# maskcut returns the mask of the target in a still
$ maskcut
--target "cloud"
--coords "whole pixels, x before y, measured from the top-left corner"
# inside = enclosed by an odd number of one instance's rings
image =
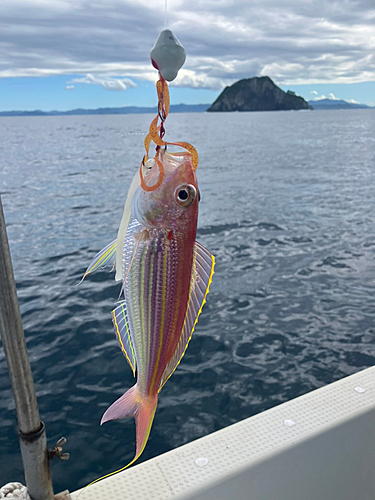
[[[197,0],[192,10],[190,0],[176,0],[168,3],[168,25],[175,33],[187,50],[187,61],[175,85],[219,89],[239,79],[259,75],[268,75],[279,85],[329,83],[352,83],[375,80],[375,39],[373,35],[375,12],[367,0],[303,0],[251,0]],[[93,80],[80,83],[101,85],[108,90],[123,90],[131,86],[132,79],[155,81],[156,75],[149,62],[149,52],[165,22],[164,2],[144,0],[108,0],[104,3],[87,0],[3,0],[0,4],[0,77],[78,74],[84,79],[90,75]]]
[[[105,90],[114,91],[125,91],[128,87],[134,88],[138,85],[131,80],[127,78],[119,79],[107,77],[96,77],[91,74],[87,74],[85,77],[72,79],[72,82],[77,83],[89,84],[102,86]]]
[[[218,77],[208,75],[203,72],[196,71],[185,69],[180,69],[178,76],[174,82],[171,82],[171,86],[183,87],[196,88],[202,88],[218,90],[225,86],[225,80]]]
[[[342,100],[339,98],[335,97],[333,93],[329,93],[328,96],[326,96],[323,94],[320,96],[313,99],[315,101],[324,100],[322,99],[337,100]],[[311,93],[315,93],[313,94],[317,95],[319,94],[315,91],[311,91]]]
[[[68,85],[64,88],[67,90],[73,90],[75,88],[74,85]]]

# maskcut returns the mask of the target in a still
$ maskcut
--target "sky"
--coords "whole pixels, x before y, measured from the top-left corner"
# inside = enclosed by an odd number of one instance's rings
[[[158,74],[150,63],[149,53],[162,29],[171,29],[186,49],[187,59],[177,78],[170,86],[172,104],[212,103],[224,88],[243,78],[267,75],[284,90],[292,90],[307,100],[326,97],[375,105],[375,0],[224,0],[72,0],[0,0],[0,110],[63,110],[86,108],[156,105],[155,82]]]

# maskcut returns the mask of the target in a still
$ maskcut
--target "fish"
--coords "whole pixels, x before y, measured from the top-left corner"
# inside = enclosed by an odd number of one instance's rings
[[[147,443],[157,407],[159,393],[180,362],[187,348],[207,296],[214,272],[215,259],[211,253],[196,241],[199,202],[200,196],[196,174],[196,166],[189,151],[171,154],[166,148],[159,150],[155,157],[142,164],[140,172],[136,174],[130,186],[117,238],[98,253],[83,277],[112,262],[116,269],[116,281],[123,281],[120,296],[112,315],[114,330],[120,348],[136,378],[136,383],[109,407],[102,416],[101,423],[133,416],[136,426],[136,449],[134,458],[125,468],[134,463],[142,453]]]

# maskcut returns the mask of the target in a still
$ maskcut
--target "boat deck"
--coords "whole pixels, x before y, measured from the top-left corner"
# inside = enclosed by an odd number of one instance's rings
[[[246,499],[251,500],[374,500],[375,493],[375,366],[285,403],[143,463],[91,486],[80,496],[80,500],[151,500],[155,499],[194,500]],[[76,499],[78,492],[73,492],[72,499]]]

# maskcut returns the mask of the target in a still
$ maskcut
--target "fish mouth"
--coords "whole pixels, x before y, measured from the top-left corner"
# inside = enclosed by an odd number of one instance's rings
[[[154,163],[153,167],[150,168],[154,169],[156,165],[159,171],[159,175],[157,180],[154,184],[150,186],[146,184],[145,179],[147,172],[145,176],[143,174],[143,169],[144,163],[142,162],[140,169],[140,180],[142,189],[147,192],[154,191],[162,184],[164,177],[164,171],[163,162],[161,161],[156,157],[154,159]]]
[[[179,167],[184,162],[188,161],[192,162],[192,157],[189,151],[172,153],[168,152],[166,146],[164,150],[159,150],[154,158],[149,159],[145,164],[145,157],[143,158],[139,172],[141,188],[145,191],[148,192],[154,191],[159,188],[170,171]],[[154,184],[150,185],[145,182],[149,173],[152,173]],[[155,173],[158,170],[158,176],[155,180]],[[193,164],[194,171],[196,169]],[[147,165],[153,162],[150,166]]]
[[[148,228],[164,228],[180,217],[186,207],[190,205],[197,198],[197,183],[193,164],[189,152],[170,153],[164,150],[160,150],[157,157],[150,159],[141,165],[141,182],[132,200],[131,213],[142,225]]]

